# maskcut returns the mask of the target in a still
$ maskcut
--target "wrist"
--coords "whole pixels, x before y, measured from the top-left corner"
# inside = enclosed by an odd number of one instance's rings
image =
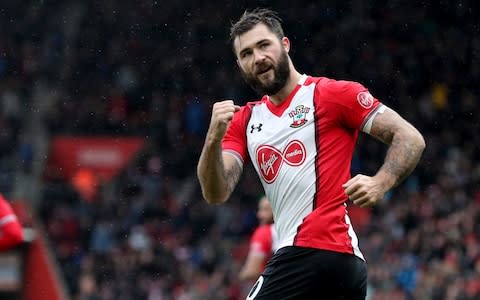
[[[206,143],[210,145],[221,144],[222,140],[223,140],[224,134],[219,134],[218,130],[213,129],[215,128],[210,128],[207,133],[206,138]]]
[[[379,183],[380,181],[380,184],[383,188],[385,192],[389,190],[395,186],[397,181],[397,177],[394,175],[390,173],[381,170],[374,176]]]
[[[206,141],[207,145],[211,147],[219,146],[221,145],[222,137],[217,137],[217,136],[213,134],[209,134]]]

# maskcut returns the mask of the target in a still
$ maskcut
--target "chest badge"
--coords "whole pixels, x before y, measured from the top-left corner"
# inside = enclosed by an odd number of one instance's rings
[[[293,121],[290,125],[291,128],[298,128],[304,125],[308,120],[306,119],[307,115],[310,110],[310,108],[303,105],[297,105],[294,110],[290,111],[288,114],[291,119],[292,117],[292,121]]]

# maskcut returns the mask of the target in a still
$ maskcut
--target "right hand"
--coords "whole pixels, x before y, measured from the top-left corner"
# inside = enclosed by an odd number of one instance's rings
[[[209,137],[215,141],[219,141],[223,139],[229,124],[233,117],[235,112],[240,110],[240,106],[234,104],[233,100],[225,100],[218,102],[214,103],[212,110],[212,114],[210,124],[209,133]]]
[[[368,176],[359,174],[349,180],[341,186],[345,189],[345,192],[353,203],[363,208],[373,207],[379,203],[383,199],[385,194],[388,190],[387,186],[384,181],[382,176]]]

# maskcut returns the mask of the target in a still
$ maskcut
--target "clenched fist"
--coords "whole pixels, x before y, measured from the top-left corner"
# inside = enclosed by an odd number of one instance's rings
[[[388,189],[384,183],[380,176],[374,176],[372,177],[364,175],[357,175],[342,185],[346,193],[351,201],[355,204],[361,207],[371,207],[379,203],[383,198],[385,194]]]
[[[232,119],[235,112],[240,110],[240,106],[234,104],[233,100],[226,100],[214,103],[212,110],[212,114],[208,134],[209,139],[216,142],[221,141],[225,134],[229,124]]]

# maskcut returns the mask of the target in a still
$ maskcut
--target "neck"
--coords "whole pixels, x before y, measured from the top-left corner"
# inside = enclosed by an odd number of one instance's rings
[[[290,94],[295,88],[297,86],[299,79],[300,81],[301,74],[293,68],[291,68],[291,73],[284,87],[277,93],[273,95],[269,95],[269,97],[270,101],[277,105],[281,104]]]

